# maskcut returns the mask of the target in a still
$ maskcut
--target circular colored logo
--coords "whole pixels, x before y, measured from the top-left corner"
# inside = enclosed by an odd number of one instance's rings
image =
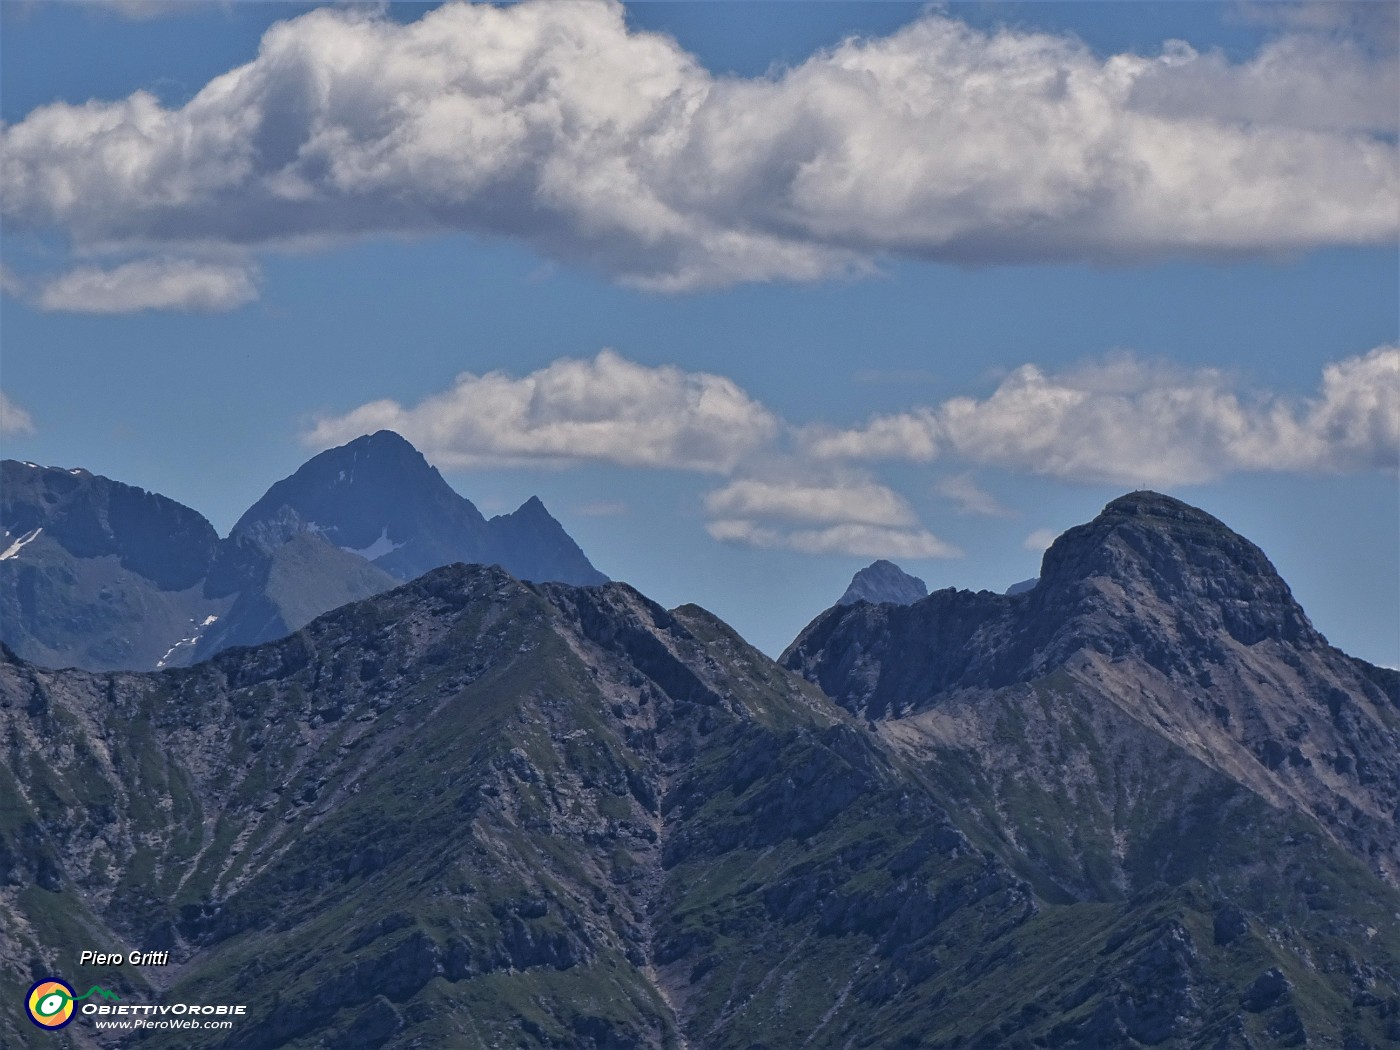
[[[31,1021],[39,1027],[51,1030],[62,1028],[72,1021],[74,1013],[74,990],[64,982],[56,979],[47,979],[34,983],[27,996],[27,1010]]]

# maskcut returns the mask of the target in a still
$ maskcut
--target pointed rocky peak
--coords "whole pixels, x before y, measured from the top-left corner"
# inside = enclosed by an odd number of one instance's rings
[[[364,454],[397,456],[407,459],[425,462],[424,458],[412,443],[395,432],[385,429],[361,436],[342,446],[343,450],[356,455]]]
[[[337,547],[370,560],[400,579],[409,579],[437,566],[455,561],[479,561],[485,555],[485,520],[473,504],[455,492],[412,444],[392,431],[380,431],[318,454],[287,478],[275,484],[235,525],[232,536],[249,538],[272,550],[299,532],[316,531]]]
[[[609,578],[594,568],[583,552],[537,496],[532,496],[513,513],[493,517],[487,524],[491,561],[506,568],[519,578],[539,582],[558,582],[579,585],[592,585],[608,582]]]
[[[1263,551],[1209,514],[1179,500],[1154,492],[1140,491],[1112,500],[1092,522],[1066,530],[1045,553],[1037,593],[1050,604],[1086,598],[1131,608],[1138,617],[1156,608],[1176,616],[1189,612],[1202,628],[1222,626],[1238,641],[1249,645],[1269,637],[1304,644],[1324,643]]]
[[[555,521],[539,497],[533,495],[509,516],[519,521],[530,520],[544,520]]]
[[[290,537],[305,532],[317,532],[333,545],[367,560],[400,580],[410,580],[434,568],[454,563],[499,564],[520,579],[588,584],[606,582],[536,496],[513,513],[486,520],[469,500],[456,493],[410,442],[390,431],[379,431],[316,455],[292,475],[276,484],[238,521],[231,536],[274,550]]]
[[[837,605],[848,605],[863,601],[874,604],[891,603],[902,605],[911,604],[929,595],[924,581],[905,572],[893,562],[881,559],[860,570],[854,575],[848,588],[838,601]]]

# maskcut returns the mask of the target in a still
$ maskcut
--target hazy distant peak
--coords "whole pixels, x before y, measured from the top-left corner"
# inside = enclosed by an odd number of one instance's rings
[[[514,511],[504,516],[519,520],[533,518],[554,520],[544,504],[538,496],[532,495]]]
[[[608,577],[594,568],[583,552],[537,496],[532,496],[512,513],[492,517],[487,524],[489,556],[484,560],[502,565],[520,579],[565,582],[580,585],[607,583]]]
[[[911,604],[927,596],[928,590],[924,581],[905,572],[898,566],[890,561],[881,559],[860,570],[854,575],[848,588],[838,601],[837,605],[847,605],[862,601],[873,603]]]

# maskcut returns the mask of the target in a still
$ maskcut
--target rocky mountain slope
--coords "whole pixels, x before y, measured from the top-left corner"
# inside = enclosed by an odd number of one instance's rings
[[[237,521],[230,535],[273,546],[303,531],[317,531],[337,547],[356,553],[399,580],[410,580],[433,568],[457,562],[501,565],[519,578],[589,585],[607,582],[536,497],[513,513],[486,520],[471,502],[458,494],[407,440],[390,431],[380,431],[315,456],[292,475],[278,482]]]
[[[12,1000],[41,972],[106,983],[133,1001],[245,1001],[249,1019],[199,1045],[231,1047],[900,1047],[1255,1048],[1310,1045],[1377,1049],[1400,1037],[1400,908],[1378,812],[1394,803],[1394,681],[1326,647],[1255,549],[1206,516],[1162,498],[1136,493],[1050,550],[1041,586],[1018,598],[938,592],[913,606],[855,604],[820,616],[785,658],[834,697],[761,655],[698,607],[664,611],[626,586],[525,585],[497,568],[452,566],[324,616],[286,639],[156,675],[47,671],[4,654],[0,676],[0,869],[0,994]],[[173,968],[80,970],[75,953],[93,943],[172,950]],[[0,1042],[26,1047],[52,1038],[0,1013]],[[1313,766],[1267,747],[1275,727]],[[95,1031],[74,1023],[71,1045],[94,1045]],[[130,1045],[189,1046],[168,1032]],[[1297,695],[1266,693],[1284,675]],[[1230,719],[1195,700],[1213,695]]]
[[[199,513],[162,496],[83,471],[5,461],[0,479],[0,639],[25,658],[47,666],[144,670],[186,665],[230,646],[258,644],[284,635],[332,608],[379,593],[432,568],[458,561],[498,563],[525,579],[594,583],[605,581],[539,500],[533,498],[513,514],[486,520],[399,436],[383,432],[318,455],[291,477],[278,483],[246,513],[225,541]]]
[[[167,498],[78,469],[66,470],[7,460],[0,467],[0,639],[31,660],[53,666],[154,668],[181,639],[192,637],[207,618],[225,613],[230,602],[206,596],[202,585],[219,549],[219,536],[200,514]]]
[[[998,727],[1016,717],[1033,721],[1041,731],[1015,734],[1045,746],[1049,736],[1072,736],[1073,714],[1112,719],[1144,740],[1160,740],[1280,806],[1296,807],[1396,885],[1400,880],[1400,677],[1333,649],[1313,627],[1261,550],[1207,514],[1156,493],[1135,493],[1111,502],[1095,521],[1068,531],[1045,553],[1039,585],[1016,596],[943,590],[910,607],[836,607],[816,619],[789,648],[782,663],[816,682],[847,709],[880,723],[892,737],[935,744],[981,740],[994,750]],[[1065,739],[1069,753],[1084,753],[1083,773],[1103,773],[1086,749]],[[1041,778],[1062,780],[1065,763],[1053,759]]]
[[[1358,914],[1352,891],[1364,884],[1382,900],[1400,881],[1400,675],[1350,657],[1326,644],[1260,550],[1199,509],[1153,493],[1133,493],[1109,504],[1095,521],[1066,532],[1046,553],[1038,586],[1014,596],[941,590],[913,606],[836,606],[813,621],[782,657],[936,782],[943,802],[965,814],[968,834],[993,848],[1048,901],[1112,903],[1157,894],[1163,885],[1198,885],[1214,903],[1216,929],[1265,929],[1275,945],[1293,943],[1295,973],[1354,972],[1355,955],[1338,943],[1324,958],[1299,952],[1299,920],[1335,929]],[[1356,869],[1350,877],[1324,877],[1304,855],[1285,865],[1260,842],[1261,821],[1294,821],[1285,839],[1345,852]],[[1369,992],[1332,1009],[1346,1046],[1374,1045],[1358,1032],[1369,1017],[1390,1040],[1400,1038],[1400,1022],[1367,1010]],[[1276,1021],[1257,1045],[1286,1045],[1290,1021]],[[1253,863],[1281,881],[1274,889],[1238,876]]]
[[[906,573],[900,567],[889,561],[881,559],[874,562],[854,575],[847,589],[837,601],[837,605],[849,605],[857,602],[910,604],[927,596],[928,590],[923,580]]]
[[[399,581],[362,557],[336,547],[315,531],[294,534],[269,549],[234,537],[224,543],[205,582],[205,595],[231,602],[226,612],[201,631],[182,660],[168,660],[163,666],[186,666],[233,646],[258,644],[280,638],[305,625],[321,613],[393,588]]]

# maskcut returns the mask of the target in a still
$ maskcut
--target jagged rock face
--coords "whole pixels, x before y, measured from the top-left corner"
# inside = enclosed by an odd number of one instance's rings
[[[1031,680],[1088,651],[1116,660],[1130,654],[1166,673],[1194,674],[1240,650],[1270,639],[1302,652],[1328,649],[1263,553],[1212,517],[1165,496],[1137,492],[1110,503],[1094,522],[1066,531],[1045,554],[1039,585],[1018,595],[943,590],[911,610],[853,610],[836,607],[816,618],[791,646],[784,662],[813,672],[833,696],[851,696],[858,690],[841,682],[845,646],[829,647],[824,639],[849,629],[918,668],[907,683],[897,667],[861,705],[880,715],[893,703],[907,708],[955,687],[995,687]],[[803,654],[823,652],[813,663]]]
[[[482,560],[486,563],[500,565],[519,579],[544,582],[550,581],[584,585],[607,583],[607,577],[593,568],[583,552],[537,497],[533,497],[511,514],[493,517],[487,523],[488,551]]]
[[[199,588],[216,555],[219,539],[213,527],[200,514],[167,498],[84,471],[42,467],[7,460],[0,464],[0,577],[0,637],[27,658],[53,665],[76,664],[99,668],[154,666],[173,642],[191,633],[192,625],[222,610],[219,603],[207,601]]]
[[[1166,745],[1278,806],[1296,806],[1388,880],[1400,880],[1400,695],[1395,676],[1332,649],[1309,621],[1262,552],[1212,517],[1173,498],[1138,492],[1110,503],[1094,522],[1067,531],[1046,553],[1038,586],[1020,595],[942,591],[913,606],[834,608],[819,616],[790,647],[781,662],[817,683],[846,708],[878,721],[910,747],[920,738],[1006,772],[1025,761],[1024,777],[1048,786],[1077,775],[1112,813],[1119,788],[1149,799],[1155,770],[1144,758]],[[1091,882],[1082,871],[1058,874],[1084,893]],[[1123,741],[1116,755],[1090,755],[1106,738]],[[1109,821],[1103,833],[1121,843],[1125,825]],[[1115,879],[1127,886],[1129,862],[1118,856]],[[1087,742],[1074,740],[1074,722],[1084,724]]]
[[[1027,887],[990,854],[971,845],[928,796],[911,793],[887,755],[828,700],[748,647],[727,627],[694,606],[667,613],[624,586],[527,588],[499,570],[456,566],[326,617],[289,639],[156,677],[43,671],[8,658],[0,667],[0,728],[19,806],[0,836],[0,904],[19,917],[0,941],[5,990],[71,954],[48,908],[29,907],[35,893],[111,942],[172,947],[184,964],[168,994],[237,995],[255,1019],[223,1046],[347,1045],[373,1032],[396,1045],[603,1047],[753,1046],[775,1009],[831,1046],[869,1024],[886,1031],[917,1023],[886,998],[899,989],[959,979],[936,959],[953,945],[997,930],[1014,937],[1037,912]],[[102,976],[135,1000],[170,970]],[[827,949],[803,958],[791,949],[814,937]],[[852,1009],[831,1010],[843,989]]]
[[[1327,641],[1313,628],[1287,586],[1261,550],[1210,515],[1179,501],[1150,492],[1137,492],[1112,501],[1093,522],[1068,530],[1045,552],[1040,576],[1043,594],[1035,599],[1038,610],[1150,625],[1165,633],[1175,630],[1184,649],[1210,645],[1221,635],[1247,647],[1269,639],[1306,650],[1324,647]]]
[[[1300,815],[1279,809],[1159,736],[1146,753],[1154,818],[1133,829],[1131,886],[1077,897],[1052,855],[1094,839],[1104,815],[1074,775],[1060,778],[1084,810],[1071,822],[989,821],[967,799],[994,788],[997,772],[959,784],[968,767],[924,760],[934,741],[875,731],[693,605],[666,612],[627,587],[526,586],[497,569],[454,566],[322,617],[292,637],[156,676],[50,671],[0,658],[0,775],[13,804],[0,812],[0,996],[20,995],[36,969],[102,982],[135,1003],[191,997],[248,1003],[250,1018],[216,1046],[707,1047],[1163,1047],[1268,1046],[1285,1029],[1339,1045],[1345,1034],[1378,1045],[1394,1015],[1400,897]],[[1145,740],[1122,712],[1096,721],[1084,695],[1068,689],[1014,738],[1029,748],[1062,746],[1039,729],[1059,717],[1127,769]],[[112,946],[171,947],[179,969],[77,971],[70,963],[92,937]],[[12,1013],[0,1012],[0,1042],[39,1045]],[[141,1045],[178,1046],[182,1033],[163,1033]]]
[[[312,528],[336,546],[356,551],[399,579],[408,580],[436,567],[458,561],[477,562],[486,546],[486,522],[474,505],[457,494],[411,444],[390,431],[382,431],[316,455],[290,476],[274,484],[236,523],[230,535],[275,545],[295,534]]]
[[[836,604],[847,605],[862,601],[876,603],[910,604],[928,595],[927,587],[922,579],[909,575],[893,563],[886,560],[878,560],[855,574],[849,586]]]
[[[249,645],[283,636],[326,610],[385,591],[399,582],[357,556],[341,551],[317,535],[304,533],[256,544],[242,537],[221,542],[212,526],[198,513],[164,497],[79,470],[40,468],[5,460],[2,519],[5,523],[4,559],[0,561],[0,638],[26,658],[50,666],[80,666],[90,669],[156,669],[185,665],[232,645]]]
[[[274,547],[297,533],[316,530],[335,546],[358,554],[400,580],[410,580],[434,568],[453,563],[500,564],[519,578],[589,584],[606,581],[536,498],[515,512],[487,521],[470,501],[456,493],[411,444],[391,431],[380,431],[315,456],[292,475],[278,482],[239,519],[230,535]]]
[[[381,432],[316,456],[291,477],[279,482],[243,516],[225,541],[200,514],[168,499],[89,473],[4,461],[0,527],[0,638],[26,659],[48,666],[141,670],[184,666],[230,646],[259,644],[296,630],[324,611],[380,593],[429,569],[456,562],[500,564],[521,578],[591,584],[607,582],[537,498],[512,513],[487,520],[451,488],[409,443],[391,432]]]
[[[8,460],[0,464],[0,521],[8,537],[4,545],[36,529],[77,558],[114,557],[122,568],[150,580],[157,588],[171,591],[182,590],[202,580],[215,554],[219,539],[211,524],[198,513],[167,498],[78,469],[44,468]]]

